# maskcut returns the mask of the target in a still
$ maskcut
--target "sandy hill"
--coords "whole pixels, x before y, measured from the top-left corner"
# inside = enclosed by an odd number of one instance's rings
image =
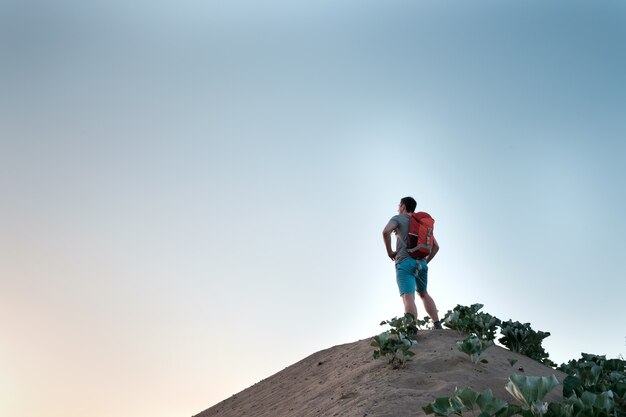
[[[317,417],[321,416],[384,417],[425,416],[422,407],[433,401],[436,397],[453,395],[455,387],[463,388],[470,387],[478,391],[491,387],[496,397],[513,403],[513,399],[504,388],[509,376],[514,373],[532,376],[546,376],[554,374],[561,383],[566,375],[527,357],[497,346],[489,347],[481,357],[486,363],[473,364],[467,355],[457,350],[455,342],[462,339],[458,332],[451,330],[420,331],[418,338],[418,344],[411,349],[417,354],[402,370],[392,370],[384,359],[373,360],[372,355],[374,348],[370,346],[371,338],[337,346],[318,352],[200,413],[196,417],[240,417],[244,416],[265,417]],[[546,397],[547,401],[559,401],[563,385],[559,385]],[[518,359],[512,367],[508,359]]]

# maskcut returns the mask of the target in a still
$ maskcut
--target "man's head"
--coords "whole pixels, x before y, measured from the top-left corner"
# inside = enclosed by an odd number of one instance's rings
[[[398,211],[401,213],[405,212],[409,213],[413,213],[415,211],[417,204],[415,199],[409,196],[401,199],[400,202]]]

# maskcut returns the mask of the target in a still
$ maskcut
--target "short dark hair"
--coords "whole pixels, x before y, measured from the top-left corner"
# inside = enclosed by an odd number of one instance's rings
[[[416,208],[417,204],[416,200],[412,197],[408,196],[401,199],[400,203],[405,205],[407,212],[414,212]]]

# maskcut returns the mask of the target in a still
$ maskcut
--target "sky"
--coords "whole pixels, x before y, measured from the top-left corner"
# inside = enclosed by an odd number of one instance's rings
[[[392,263],[386,255],[381,232],[403,196],[412,195],[436,220],[435,233],[442,249],[430,265],[429,290],[442,314],[458,305],[484,304],[483,310],[502,319],[531,323],[533,329],[552,333],[543,344],[551,359],[560,364],[587,352],[615,357],[626,354],[626,243],[626,168],[626,5],[620,1],[278,1],[58,1],[2,0],[0,10],[0,415],[66,417],[165,417],[194,415],[319,350],[378,335],[381,321],[403,314]]]

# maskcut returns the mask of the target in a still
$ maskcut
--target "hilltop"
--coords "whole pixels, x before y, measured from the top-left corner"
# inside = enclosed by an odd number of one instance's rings
[[[200,413],[196,417],[332,417],[336,416],[355,417],[383,417],[426,416],[421,408],[438,397],[452,395],[456,387],[463,388],[470,387],[477,391],[492,388],[495,397],[514,402],[504,387],[510,375],[514,373],[531,376],[544,376],[555,375],[562,382],[566,375],[527,357],[498,346],[494,346],[486,350],[481,357],[484,361],[473,365],[468,356],[456,349],[456,342],[464,338],[455,330],[426,330],[419,333],[417,345],[411,348],[415,353],[413,360],[402,369],[392,370],[384,359],[372,359],[373,349],[370,345],[371,338],[337,346],[317,352]],[[545,401],[559,401],[561,397],[561,386],[557,386],[547,397]],[[512,367],[509,358],[518,360]]]

